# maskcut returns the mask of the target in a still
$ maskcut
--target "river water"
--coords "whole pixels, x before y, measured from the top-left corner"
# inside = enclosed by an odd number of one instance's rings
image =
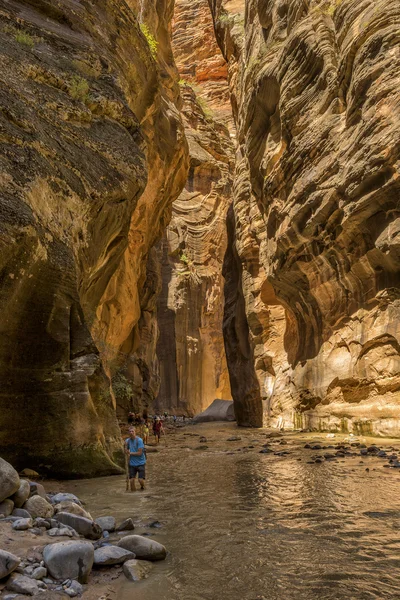
[[[110,514],[121,520],[131,515],[137,523],[137,533],[146,533],[167,546],[169,553],[166,561],[156,564],[148,580],[138,583],[127,582],[122,575],[115,583],[118,600],[359,600],[400,598],[400,470],[384,468],[381,459],[355,457],[308,465],[312,451],[304,449],[304,436],[290,436],[285,447],[277,439],[271,444],[274,450],[288,450],[288,456],[258,453],[266,441],[264,432],[213,424],[186,428],[168,436],[159,454],[148,454],[148,487],[146,491],[126,494],[124,477],[114,477],[66,483],[65,488],[77,494],[94,516]],[[206,436],[208,448],[202,448],[196,432]],[[149,528],[153,520],[160,521],[162,528]],[[226,440],[231,435],[239,435],[241,440],[234,442]]]

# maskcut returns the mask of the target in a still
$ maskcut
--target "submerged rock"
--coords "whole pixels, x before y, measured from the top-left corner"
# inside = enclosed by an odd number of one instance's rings
[[[149,573],[153,567],[153,565],[151,562],[144,560],[138,560],[135,559],[126,561],[123,566],[123,571],[125,575],[129,580],[134,581],[139,581],[143,579],[147,578]]]
[[[129,518],[125,520],[116,528],[116,531],[120,532],[121,531],[130,531],[135,529],[135,527],[132,519],[130,518]]]
[[[100,566],[122,564],[127,560],[135,558],[135,554],[130,551],[118,546],[114,546],[104,546],[95,550],[94,555],[94,563],[96,566]]]
[[[149,538],[137,535],[130,535],[123,538],[118,542],[118,546],[130,551],[134,553],[138,559],[153,561],[162,560],[166,558],[166,548],[161,544]]]
[[[110,516],[106,516],[104,517],[100,517],[96,519],[95,520],[95,524],[96,523],[101,527],[102,531],[106,531],[111,532],[115,531],[116,527],[116,521],[114,517]]]

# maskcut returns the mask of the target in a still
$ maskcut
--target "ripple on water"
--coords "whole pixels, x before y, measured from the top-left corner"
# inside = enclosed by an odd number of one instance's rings
[[[398,508],[398,478],[388,473],[383,482],[381,471],[351,473],[353,465],[329,461],[320,465],[307,464],[307,460],[297,461],[298,455],[281,457],[256,452],[227,454],[218,451],[194,452],[168,447],[168,451],[150,455],[148,468],[149,490],[144,494],[129,495],[124,492],[124,477],[70,483],[96,516],[111,513],[121,519],[131,515],[143,523],[159,519],[163,528],[146,530],[154,537],[167,545],[170,554],[165,562],[157,564],[150,580],[134,585],[134,600],[392,600],[399,598],[398,581],[400,562],[400,512]],[[122,579],[117,600],[131,600],[133,596],[132,584]],[[221,438],[226,438],[226,431],[222,429]]]

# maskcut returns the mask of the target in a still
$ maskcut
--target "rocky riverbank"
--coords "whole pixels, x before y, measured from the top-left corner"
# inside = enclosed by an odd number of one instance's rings
[[[113,516],[105,516],[94,519],[75,494],[60,492],[47,492],[42,484],[27,478],[38,476],[35,472],[27,470],[19,475],[12,465],[0,458],[0,597],[5,600],[19,600],[40,594],[41,598],[76,597],[84,593],[87,598],[107,598],[107,593],[102,597],[103,586],[123,573],[128,580],[135,582],[148,577],[154,561],[166,559],[166,550],[163,545],[145,536],[134,534],[135,524],[130,517],[118,523]]]

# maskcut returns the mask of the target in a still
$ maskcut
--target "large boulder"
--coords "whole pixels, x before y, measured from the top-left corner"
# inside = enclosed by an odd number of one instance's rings
[[[110,516],[106,516],[104,517],[100,517],[94,520],[101,527],[102,531],[106,531],[111,532],[115,531],[116,527],[116,521],[114,517]]]
[[[0,579],[2,579],[8,575],[16,569],[19,565],[21,561],[17,556],[6,551],[0,549]]]
[[[55,505],[54,506],[55,513],[66,512],[72,514],[79,515],[77,516],[82,516],[88,519],[93,520],[90,514],[83,507],[76,503],[71,501],[63,501]]]
[[[31,488],[29,482],[25,480],[21,480],[19,488],[15,494],[10,499],[13,500],[15,508],[21,508],[29,497]]]
[[[71,527],[79,534],[89,539],[94,540],[99,539],[102,535],[102,529],[98,524],[91,520],[81,516],[72,514],[65,512],[61,512],[55,515],[55,519],[62,524],[67,525]]]
[[[229,400],[222,400],[216,399],[203,412],[193,418],[194,423],[210,422],[215,421],[235,421],[235,416],[234,412],[233,401]]]
[[[54,509],[52,505],[39,495],[34,495],[29,498],[24,505],[23,508],[29,512],[32,517],[40,517],[45,518],[52,517],[54,513]]]
[[[0,459],[0,503],[4,500],[15,493],[19,489],[20,483],[19,475],[15,469],[8,462],[1,458]]]
[[[50,576],[56,579],[76,579],[81,583],[86,583],[92,568],[94,560],[94,550],[93,546],[90,542],[82,541],[67,541],[65,542],[60,542],[48,545],[44,548],[43,555],[44,562]]]
[[[6,517],[10,516],[13,511],[14,507],[14,502],[10,499],[6,499],[1,502],[0,503],[0,514],[4,515]]]
[[[134,559],[128,561],[124,563],[123,567],[123,571],[125,575],[129,580],[134,581],[139,581],[148,577],[148,575],[153,566],[151,562],[143,560],[138,560]]]
[[[134,553],[138,559],[153,561],[162,560],[166,558],[166,548],[161,544],[149,538],[137,535],[129,535],[124,537],[119,541],[118,546],[130,551]]]
[[[121,547],[112,545],[110,546],[104,546],[99,548],[95,550],[94,555],[94,565],[99,566],[112,565],[121,564],[130,559],[135,559],[135,554]]]

